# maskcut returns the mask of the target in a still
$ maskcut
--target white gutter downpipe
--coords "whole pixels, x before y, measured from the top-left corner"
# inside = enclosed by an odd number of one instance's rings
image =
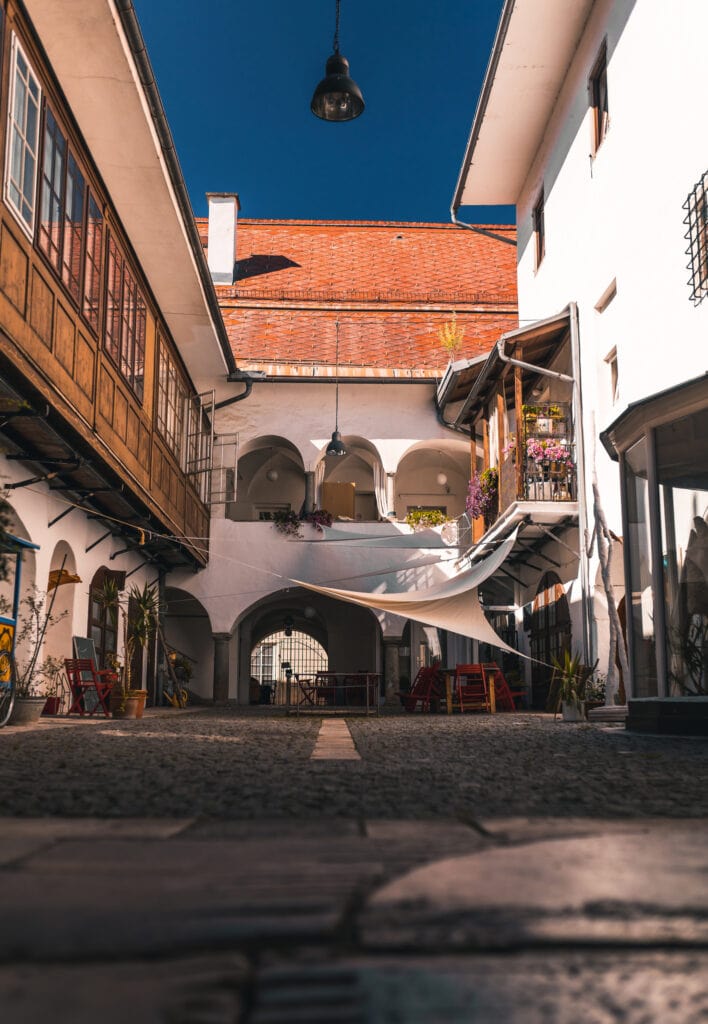
[[[530,371],[536,373],[569,383],[575,383],[575,378],[566,374],[525,362],[507,355],[505,351],[506,344],[509,339],[507,335],[502,335],[497,344],[498,354],[501,361]],[[572,311],[574,304],[569,305],[571,325],[571,348],[572,346]]]
[[[516,248],[517,244],[516,239],[511,239],[505,236],[500,235],[488,229],[475,225],[470,224],[462,221],[457,218],[455,208],[451,206],[450,211],[451,221],[455,225],[504,243],[512,245]]]
[[[590,624],[592,620],[590,590],[590,576],[589,557],[585,540],[589,531],[585,463],[585,444],[581,397],[581,375],[578,308],[574,301],[569,304],[571,354],[574,377],[573,387],[576,433],[578,488],[579,534],[579,544],[583,625],[583,655],[586,666],[593,665],[595,661]]]

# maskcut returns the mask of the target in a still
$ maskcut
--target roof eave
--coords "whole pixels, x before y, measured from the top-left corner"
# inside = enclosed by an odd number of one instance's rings
[[[595,0],[506,0],[503,9],[452,202],[453,216],[462,205],[515,205],[538,150],[573,56]],[[548,24],[553,24],[553,32],[548,31]]]
[[[193,217],[193,213],[154,76],[131,0],[30,0],[25,0],[25,7],[72,112],[148,280],[151,289],[193,380],[223,374],[236,369]],[[77,45],[90,32],[92,45]]]

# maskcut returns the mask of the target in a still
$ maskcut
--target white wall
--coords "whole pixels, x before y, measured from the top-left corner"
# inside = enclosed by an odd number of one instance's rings
[[[48,656],[62,659],[73,656],[71,636],[86,636],[88,620],[88,587],[97,570],[103,566],[115,571],[131,572],[143,560],[134,552],[122,554],[111,560],[110,554],[127,546],[121,537],[108,537],[90,551],[85,551],[107,531],[105,523],[88,519],[84,512],[74,509],[53,525],[47,525],[69,507],[63,492],[52,492],[44,482],[14,489],[9,498],[19,522],[10,523],[10,531],[19,526],[19,535],[39,545],[39,550],[25,554],[22,581],[22,597],[34,583],[40,591],[46,592],[50,570],[60,568],[65,552],[67,556],[65,569],[81,576],[81,583],[63,585],[58,589],[53,614],[69,613],[64,619],[48,630],[39,661]],[[6,461],[3,467],[3,484],[28,478],[28,468],[20,463]],[[157,576],[155,568],[148,565],[140,568],[127,579],[127,590],[135,583],[140,589],[145,582],[153,582]],[[119,653],[122,648],[122,636],[118,635]]]
[[[217,414],[217,433],[238,433],[240,446],[250,439],[266,435],[282,435],[300,451],[305,471],[314,470],[335,426],[335,383],[270,382],[255,383],[249,399],[220,409]],[[436,420],[433,403],[434,384],[349,383],[345,381],[339,385],[339,426],[341,434],[365,438],[371,442],[380,456],[386,471],[394,471],[398,461],[410,447],[421,440],[455,438],[455,433],[441,426]]]
[[[708,165],[704,128],[705,40],[708,35],[708,4],[703,0],[684,0],[674,5],[661,0],[601,0],[595,6],[566,78],[545,136],[518,202],[519,250],[519,321],[546,318],[574,300],[579,308],[582,385],[588,493],[595,463],[610,528],[622,534],[618,470],[596,438],[632,402],[705,372],[708,330],[708,301],[695,309],[689,297],[683,202]],[[609,131],[593,160],[591,153],[591,114],[588,101],[588,79],[605,37],[608,63]],[[544,186],[546,255],[536,270],[531,210]],[[610,369],[605,359],[616,347],[619,372],[619,400],[612,402]],[[602,313],[594,308],[614,278],[617,294]],[[597,559],[591,563],[591,580],[596,577]]]

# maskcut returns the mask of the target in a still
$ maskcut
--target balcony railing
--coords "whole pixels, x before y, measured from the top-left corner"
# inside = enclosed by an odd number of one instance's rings
[[[546,459],[539,462],[528,456],[518,471],[513,451],[500,466],[499,488],[499,511],[501,512],[517,501],[566,501],[571,502],[577,500],[577,477],[574,445],[564,445],[565,460]]]

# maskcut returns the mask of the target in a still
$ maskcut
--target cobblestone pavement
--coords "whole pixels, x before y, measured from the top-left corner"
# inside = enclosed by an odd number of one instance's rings
[[[708,815],[708,742],[698,739],[632,735],[615,726],[565,724],[547,715],[507,714],[494,716],[394,715],[347,720],[361,761],[311,761],[321,719],[247,710],[207,710],[196,713],[160,712],[140,721],[60,721],[0,731],[0,815],[128,816],[245,818],[318,816],[419,818],[434,817],[552,816],[631,817],[652,816],[687,817]]]
[[[360,760],[356,760],[341,725],[319,738],[321,718],[287,717],[271,708],[150,712],[142,721],[43,721],[35,727],[0,729],[0,1019],[3,1024],[96,1024],[469,1024],[704,1024],[708,1019],[708,741],[632,735],[615,726],[562,724],[545,715],[433,716],[394,714],[346,720]]]

